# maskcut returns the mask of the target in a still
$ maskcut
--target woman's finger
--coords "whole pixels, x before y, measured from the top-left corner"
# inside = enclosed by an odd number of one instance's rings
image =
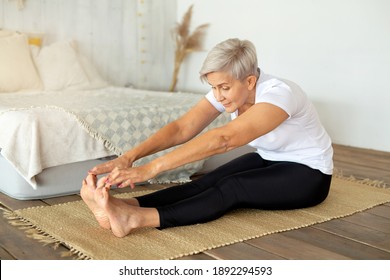
[[[118,157],[118,158],[105,162],[94,167],[88,171],[91,174],[97,175],[101,174],[110,173],[115,167],[122,168],[127,168],[127,167],[132,164],[126,160],[126,159],[122,157]]]
[[[97,183],[97,188],[101,188],[105,186],[107,181],[107,177],[103,177],[99,179]]]
[[[131,189],[134,189],[135,188],[135,184],[131,182],[130,181],[130,185]]]
[[[98,175],[107,173],[111,172],[111,171],[113,167],[111,162],[106,162],[108,163],[103,163],[98,165],[94,167],[88,171],[89,174]]]
[[[132,189],[136,188],[135,187],[135,185],[131,180],[127,180],[123,182],[118,185],[118,188],[122,188],[129,187]]]
[[[117,184],[117,181],[120,175],[120,169],[117,167],[116,167],[107,175],[107,179],[106,181],[108,182],[105,182],[112,185]]]
[[[143,182],[151,178],[147,168],[143,168],[137,167],[135,168],[124,168],[126,169],[114,168],[114,169],[107,177],[107,182],[105,183],[112,185],[116,185],[120,188],[126,187],[130,186],[131,188],[135,188],[135,184],[138,183]]]

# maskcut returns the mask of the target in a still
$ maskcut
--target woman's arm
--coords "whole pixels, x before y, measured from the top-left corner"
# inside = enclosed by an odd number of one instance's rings
[[[206,98],[204,98],[180,118],[168,124],[137,146],[123,154],[122,156],[116,159],[96,166],[88,172],[97,175],[111,172],[115,167],[120,168],[126,168],[132,166],[133,162],[141,158],[183,143],[197,135],[214,120],[221,113],[215,109]]]
[[[261,136],[273,130],[288,118],[288,114],[279,107],[268,103],[260,103],[254,105],[243,114],[223,127],[217,128],[197,137],[168,154],[154,160],[155,169],[158,173],[175,168],[184,164],[206,158],[216,154],[221,154],[244,145]]]
[[[279,107],[268,103],[259,103],[254,105],[244,113],[223,127],[213,129],[191,140],[169,153],[156,159],[141,167],[126,169],[115,169],[109,176],[109,184],[119,184],[123,187],[130,186],[134,187],[134,183],[145,181],[153,177],[162,172],[176,168],[185,164],[209,157],[213,155],[223,153],[244,145],[274,129],[288,118],[288,114]]]
[[[165,126],[142,143],[133,149],[124,154],[134,160],[142,158],[146,156],[166,149],[184,143],[198,134],[214,120],[220,113],[204,98],[188,112],[178,119]]]

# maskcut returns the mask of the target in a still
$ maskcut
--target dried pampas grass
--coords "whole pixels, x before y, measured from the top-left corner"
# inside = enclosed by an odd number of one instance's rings
[[[205,31],[210,24],[203,24],[199,26],[190,34],[190,26],[191,22],[193,5],[192,4],[184,15],[181,22],[177,24],[173,31],[173,33],[176,45],[175,53],[174,68],[172,80],[170,87],[171,92],[175,90],[181,65],[183,61],[187,55],[193,52],[200,51],[202,48],[202,44],[205,33]]]

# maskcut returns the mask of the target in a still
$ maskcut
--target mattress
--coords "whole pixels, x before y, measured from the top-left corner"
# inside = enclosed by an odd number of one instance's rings
[[[80,193],[81,181],[86,177],[86,171],[96,165],[112,159],[114,157],[108,157],[66,164],[58,166],[46,168],[40,173],[35,176],[37,184],[37,188],[32,188],[30,184],[26,181],[8,161],[0,155],[0,191],[13,198],[20,200],[42,199]],[[205,161],[201,169],[196,173],[204,174],[245,153],[254,152],[253,148],[248,146],[244,146],[229,152],[211,157]]]
[[[109,159],[106,158],[71,163],[45,169],[34,177],[37,184],[36,188],[32,188],[30,184],[25,180],[11,164],[10,162],[0,155],[0,191],[13,198],[20,200],[41,199],[79,193],[82,179],[86,177],[86,170],[88,170],[92,167]]]
[[[90,168],[112,156],[117,156],[144,140],[150,135],[166,124],[176,119],[186,112],[201,99],[203,95],[188,93],[175,93],[139,90],[126,88],[108,87],[103,89],[83,91],[37,92],[0,94],[0,126],[2,130],[0,137],[0,191],[18,199],[33,199],[77,193],[80,187],[80,183]],[[209,170],[231,158],[230,154],[223,157],[222,162],[218,157],[209,160],[206,166],[204,160],[189,164],[154,178],[153,183],[185,182],[195,173]],[[223,125],[229,121],[229,115],[220,115],[206,130]],[[141,165],[169,151],[169,150],[138,160],[134,165]]]

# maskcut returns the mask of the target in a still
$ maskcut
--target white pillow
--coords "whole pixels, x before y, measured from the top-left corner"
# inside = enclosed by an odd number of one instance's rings
[[[83,89],[89,85],[89,81],[87,76],[78,60],[78,56],[73,47],[73,43],[70,41],[65,41],[63,42],[57,42],[41,48],[38,54],[35,58],[35,62],[44,85],[44,90],[53,90],[76,89]]]
[[[42,88],[42,84],[38,74],[34,66],[30,53],[27,36],[23,34],[15,33],[6,35],[2,34],[6,36],[0,36],[0,92],[15,92],[25,90],[37,90]]]
[[[0,38],[5,37],[7,37],[15,34],[16,32],[12,30],[8,30],[0,29]]]
[[[85,89],[95,89],[107,87],[109,85],[101,76],[90,60],[87,59],[87,57],[79,53],[79,60],[89,80],[89,84],[87,88]]]

